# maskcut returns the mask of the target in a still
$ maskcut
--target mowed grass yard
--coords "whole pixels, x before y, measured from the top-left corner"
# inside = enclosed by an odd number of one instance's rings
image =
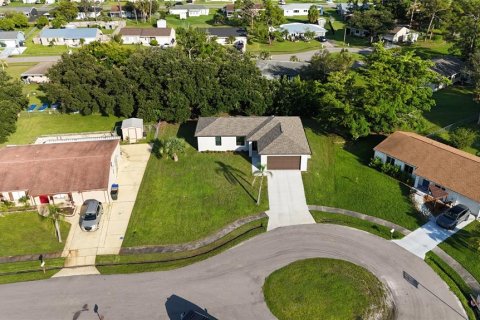
[[[116,124],[120,123],[122,119],[112,116],[107,117],[96,114],[85,116],[78,114],[63,114],[56,112],[50,114],[46,111],[42,113],[35,112],[31,113],[25,112],[21,112],[17,122],[17,127],[16,132],[9,136],[8,141],[4,144],[26,144],[33,143],[38,136],[42,135],[86,132],[99,131],[109,131],[113,130]]]
[[[196,122],[189,122],[180,126],[168,124],[163,126],[161,130],[161,138],[172,136],[184,137],[188,142],[186,153],[180,153],[178,163],[164,157],[159,159],[152,155],[147,166],[130,221],[123,245],[127,246],[177,244],[200,239],[217,231],[226,225],[240,218],[264,211],[268,208],[268,203],[265,179],[261,205],[257,207],[256,202],[258,191],[258,184],[251,186],[252,179],[250,159],[243,155],[230,153],[200,153],[195,149],[196,144],[193,137]]]
[[[469,271],[479,282],[480,280],[480,225],[480,221],[474,221],[441,244],[440,247],[442,249]]]
[[[36,212],[27,212],[25,213],[11,213],[0,216],[0,247],[0,256],[5,256],[31,254],[39,254],[57,252],[63,250],[64,244],[57,241],[53,220],[42,217]],[[70,224],[66,222],[60,221],[61,232],[63,239],[66,239],[70,228]]]
[[[266,280],[263,289],[266,302],[272,313],[280,320],[313,319],[369,319],[374,314],[380,319],[388,320],[394,318],[392,307],[386,303],[386,290],[384,286],[372,273],[361,267],[346,261],[331,259],[317,258],[297,261],[272,273]]]
[[[409,197],[409,189],[394,179],[369,167],[368,163],[373,156],[373,147],[381,141],[383,137],[371,137],[348,143],[343,143],[343,140],[335,136],[324,135],[314,120],[303,121],[312,152],[312,157],[309,161],[309,170],[303,174],[304,187],[308,204],[335,207],[356,211],[390,221],[412,230],[423,224],[423,221],[413,206]]]

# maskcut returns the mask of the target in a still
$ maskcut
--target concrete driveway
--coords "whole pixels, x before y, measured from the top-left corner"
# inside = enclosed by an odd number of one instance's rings
[[[100,229],[94,232],[85,232],[80,229],[78,211],[76,215],[68,220],[72,223],[71,231],[68,236],[62,256],[66,257],[65,266],[76,266],[93,265],[97,254],[118,254],[120,250],[138,192],[146,167],[150,154],[151,147],[146,144],[138,144],[134,145],[121,145],[121,159],[118,164],[119,169],[118,172],[119,198],[108,205],[104,205],[104,214],[101,220]],[[95,268],[91,267],[86,268],[64,269],[54,276],[60,276],[82,274],[93,274],[98,273]]]
[[[424,259],[426,254],[448,238],[475,220],[475,216],[470,215],[469,219],[461,223],[453,230],[449,230],[439,227],[433,219],[419,228],[415,230],[400,240],[394,240],[392,241],[422,259]]]
[[[273,170],[271,176],[268,176],[268,186],[269,210],[266,212],[269,217],[267,229],[272,230],[279,227],[301,224],[310,224],[315,222],[309,211],[306,201],[303,183],[300,170]]]
[[[219,255],[186,267],[170,271],[108,276],[97,275],[57,278],[47,280],[0,285],[0,298],[1,318],[10,320],[39,319],[95,319],[99,319],[92,311],[94,304],[98,304],[100,313],[106,319],[170,319],[179,320],[179,313],[195,306],[207,309],[210,314],[219,319],[259,319],[264,320],[275,319],[265,304],[262,289],[265,278],[274,271],[294,261],[315,257],[325,257],[346,260],[367,268],[390,289],[396,308],[396,319],[419,320],[466,319],[465,313],[458,300],[441,279],[425,262],[391,242],[362,231],[337,225],[320,224],[286,227],[262,234]],[[420,282],[417,289],[403,278],[404,270]]]

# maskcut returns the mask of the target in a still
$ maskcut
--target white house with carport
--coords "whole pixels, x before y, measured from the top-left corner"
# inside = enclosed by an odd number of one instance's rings
[[[247,41],[247,31],[242,28],[228,27],[222,28],[212,28],[198,29],[201,31],[206,33],[209,39],[215,39],[216,42],[222,45],[229,45],[229,44],[241,49],[242,53],[246,51]],[[233,43],[229,43],[230,39],[233,39]]]
[[[254,163],[256,159],[269,170],[307,170],[307,161],[312,156],[300,117],[279,117],[272,116],[268,117],[201,117],[198,121],[195,133],[198,145],[198,151],[246,151]]]
[[[320,15],[323,15],[323,7],[320,5],[313,3],[293,3],[289,4],[282,5],[278,6],[283,10],[283,15],[287,17],[294,16],[304,16],[308,15],[308,12],[311,7],[314,6],[318,9]]]
[[[387,33],[382,36],[382,39],[387,42],[396,44],[397,43],[413,43],[417,41],[418,39],[419,34],[406,27],[402,26],[398,26],[393,29],[388,31]]]
[[[23,47],[24,45],[25,40],[25,36],[23,32],[19,31],[0,31],[0,47],[5,48],[14,48]]]
[[[74,47],[79,46],[83,43],[83,44],[87,44],[91,43],[95,41],[100,41],[102,33],[98,28],[74,28],[72,29],[45,29],[41,31],[36,41],[45,46],[47,46],[51,44],[56,45],[65,45]]]
[[[308,32],[313,32],[315,35],[315,37],[325,36],[327,31],[326,29],[318,25],[313,24],[299,23],[287,23],[289,24],[284,24],[280,25],[279,29],[287,32],[287,39],[294,39],[304,37],[305,33]]]
[[[170,8],[169,10],[169,14],[179,16],[180,19],[187,19],[187,17],[197,17],[207,15],[209,14],[209,8],[205,6],[201,5],[198,5],[189,4],[185,5],[176,5]]]
[[[143,120],[144,119],[134,118],[130,118],[122,121],[122,127],[121,125],[122,135],[122,139],[125,141],[129,141],[130,143],[134,143],[143,138],[144,131]]]
[[[389,136],[374,148],[375,156],[384,162],[397,166],[403,171],[411,175],[414,180],[414,187],[419,193],[441,198],[445,202],[452,205],[461,204],[466,205],[474,215],[478,216],[480,212],[480,158],[471,154],[417,134],[409,132],[397,131]]]
[[[141,44],[145,46],[150,46],[153,40],[157,42],[159,46],[174,46],[176,42],[176,37],[174,28],[168,28],[122,28],[119,33],[124,44]]]
[[[117,182],[118,166],[118,160],[120,156],[119,139],[93,141],[27,145],[17,146],[9,146],[0,150],[0,200],[18,203],[20,198],[26,196],[32,205],[53,204],[64,204],[68,206],[79,205],[87,199],[95,199],[101,202],[110,202],[111,200],[109,192],[113,183]]]

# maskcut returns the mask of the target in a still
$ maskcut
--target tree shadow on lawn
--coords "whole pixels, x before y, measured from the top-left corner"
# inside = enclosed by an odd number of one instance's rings
[[[218,166],[215,170],[217,174],[222,174],[228,182],[232,185],[240,185],[252,200],[256,201],[255,197],[254,197],[244,184],[249,185],[251,184],[246,180],[245,175],[241,170],[237,169],[232,166],[220,161],[214,161]]]
[[[189,145],[195,149],[197,149],[197,142],[194,136],[197,123],[197,121],[190,120],[181,124],[180,125],[177,133],[177,137],[185,139],[185,140]]]

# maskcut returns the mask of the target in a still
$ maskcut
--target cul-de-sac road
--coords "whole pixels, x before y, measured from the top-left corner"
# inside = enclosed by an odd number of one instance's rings
[[[442,280],[419,258],[393,243],[361,231],[345,227],[324,224],[320,225],[304,225],[281,228],[261,235],[219,255],[187,267],[170,271],[138,274],[105,276],[99,275],[57,278],[42,281],[0,285],[0,318],[9,320],[24,319],[99,319],[92,309],[96,303],[99,307],[99,313],[105,320],[132,319],[179,319],[179,314],[190,303],[207,309],[209,314],[219,319],[274,319],[264,301],[262,290],[263,281],[271,272],[296,260],[314,257],[327,257],[347,260],[367,268],[389,287],[395,302],[397,319],[436,319],[466,319],[464,311],[457,299]],[[419,281],[420,285],[416,288],[402,277],[403,270],[407,272]]]

